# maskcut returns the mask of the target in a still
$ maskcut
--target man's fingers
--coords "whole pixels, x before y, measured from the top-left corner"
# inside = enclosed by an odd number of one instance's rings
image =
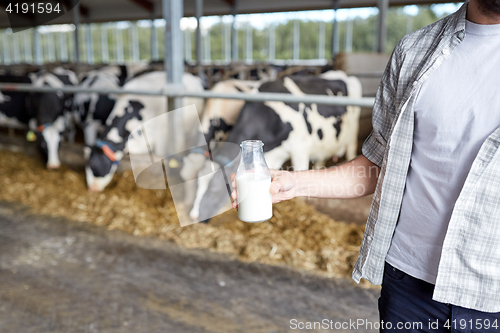
[[[280,170],[270,169],[270,173],[272,181],[275,177],[279,176],[282,171]]]
[[[276,180],[271,183],[270,192],[273,194],[277,194],[279,193],[282,186],[278,179]]]

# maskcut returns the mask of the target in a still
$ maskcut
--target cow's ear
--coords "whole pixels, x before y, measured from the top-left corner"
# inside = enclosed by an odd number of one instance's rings
[[[64,131],[66,127],[65,125],[65,121],[64,117],[61,116],[56,119],[56,121],[51,125],[54,126],[59,132],[63,132]]]
[[[35,118],[31,118],[29,121],[28,125],[30,130],[33,131],[35,131],[37,128],[38,127],[38,123],[36,119]]]
[[[88,146],[86,146],[83,148],[84,152],[84,156],[85,160],[89,160],[91,152],[91,148]]]

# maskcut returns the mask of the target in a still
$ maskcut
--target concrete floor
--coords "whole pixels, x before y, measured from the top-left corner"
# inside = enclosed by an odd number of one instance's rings
[[[290,320],[307,321],[320,321],[324,319],[343,322],[360,318],[374,322],[378,319],[377,302],[379,291],[359,288],[349,280],[329,279],[283,267],[276,267],[235,261],[226,256],[205,251],[183,249],[167,241],[130,235],[64,219],[32,215],[22,206],[0,202],[0,332],[17,333],[62,332],[132,332],[136,333],[171,332],[179,333],[216,332],[278,332],[299,331],[290,329]]]

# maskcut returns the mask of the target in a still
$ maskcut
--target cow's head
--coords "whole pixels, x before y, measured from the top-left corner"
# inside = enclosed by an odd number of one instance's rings
[[[93,147],[86,147],[84,152],[86,160],[86,172],[87,184],[91,192],[101,192],[110,183],[117,169],[119,163],[124,155],[131,131],[141,123],[142,117],[140,111],[145,107],[142,103],[136,100],[129,100],[125,103],[116,105],[107,121],[107,125],[104,131],[101,135],[101,139],[98,139]],[[130,145],[135,139],[130,139],[132,142],[128,142]],[[142,138],[137,138],[138,141]]]
[[[39,150],[46,164],[47,168],[52,169],[57,169],[61,165],[58,153],[62,135],[66,127],[64,117],[60,116],[53,123],[45,123],[38,126],[34,125],[36,122],[31,121],[30,128],[32,128],[27,136],[28,141],[36,141]]]
[[[86,161],[86,178],[88,187],[90,192],[101,192],[111,181],[117,169],[119,161],[123,158],[123,152],[117,149],[110,143],[99,139],[96,141],[96,145],[92,147],[84,147],[84,153]]]
[[[27,99],[26,103],[32,118],[30,120],[29,125],[31,132],[28,136],[29,141],[36,141],[39,149],[46,162],[49,169],[55,169],[60,167],[60,162],[58,152],[60,143],[66,127],[66,122],[65,113],[71,112],[72,104],[72,95],[59,92],[50,92],[46,93],[32,93]],[[33,85],[39,87],[45,86],[55,88],[73,84],[64,76],[60,77],[51,73],[46,73],[33,77]]]

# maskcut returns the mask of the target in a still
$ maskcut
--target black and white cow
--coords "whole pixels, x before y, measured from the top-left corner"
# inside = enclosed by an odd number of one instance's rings
[[[85,156],[87,160],[86,169],[87,183],[90,191],[97,192],[101,191],[111,182],[119,162],[127,152],[132,151],[136,154],[147,154],[148,150],[140,151],[144,145],[144,136],[139,130],[133,138],[129,137],[130,133],[139,126],[160,115],[167,111],[167,99],[163,97],[136,95],[123,95],[118,98],[112,111],[106,122],[105,130],[100,135],[94,146],[85,148]],[[157,90],[166,84],[165,72],[152,72],[138,76],[124,85],[124,89],[143,90]],[[159,156],[166,156],[167,138],[166,132],[167,125],[160,122],[156,125],[153,121],[154,128],[147,135],[149,144],[155,154]],[[198,121],[203,108],[203,100],[198,98],[184,98],[182,104],[186,106],[194,104],[199,113],[190,118],[186,116],[183,120],[184,131],[189,133]],[[202,82],[198,77],[185,73],[182,80],[184,87],[187,91],[204,91]]]
[[[66,114],[70,111],[72,99],[71,94],[55,93],[31,93],[11,91],[5,91],[0,101],[0,124],[5,124],[11,126],[22,127],[28,125],[30,131],[27,137],[29,141],[36,141],[41,152],[47,164],[47,168],[58,168],[60,165],[58,154],[58,149],[61,138],[61,134],[66,128]],[[67,85],[75,85],[78,81],[76,75],[72,72],[59,67],[50,72],[44,71],[22,75],[0,75],[0,82],[21,83],[28,83],[38,87],[45,86],[57,88]]]
[[[237,119],[239,114],[245,103],[241,100],[229,100],[225,99],[211,98],[206,101],[205,110],[202,117],[201,126],[207,142],[214,141],[224,141],[230,131],[234,125]],[[232,80],[218,82],[210,91],[216,93],[250,93],[258,88],[262,82],[258,81]]]
[[[76,123],[81,126],[84,132],[84,138],[86,146],[94,146],[98,134],[103,128],[106,120],[113,109],[117,96],[109,94],[87,93],[81,93],[76,93],[74,97],[73,108],[73,118]],[[111,65],[86,73],[81,82],[79,87],[108,90],[113,90],[121,88],[124,84],[137,75],[147,70],[149,65],[143,62],[123,65]]]
[[[241,100],[232,100],[215,98],[211,98],[206,101],[201,123],[202,134],[206,142],[217,142],[224,141],[236,122],[239,114],[245,103]],[[180,175],[182,179],[187,180],[195,179],[197,175],[204,166],[206,158],[205,151],[199,148],[195,148],[188,155],[184,157],[180,171]],[[249,81],[232,79],[217,83],[210,91],[216,93],[258,93],[257,88],[263,83],[260,81]],[[196,183],[191,181],[185,191],[184,202],[188,205],[192,204],[195,199],[196,191]]]
[[[63,134],[67,128],[68,119],[71,113],[73,94],[58,92],[42,93],[32,93],[29,98],[28,107],[31,111],[32,117],[29,121],[29,128],[36,136],[28,136],[29,140],[36,140],[49,169],[55,169],[60,167],[60,163],[58,151],[60,142]],[[59,88],[65,86],[73,86],[78,84],[78,78],[74,72],[59,67],[50,72],[41,72],[31,74],[32,85],[39,87],[46,86],[54,88]]]
[[[239,144],[245,140],[263,140],[265,157],[269,168],[278,169],[290,158],[294,170],[306,170],[309,166],[309,161],[317,161],[321,162],[333,157],[346,155],[347,159],[353,159],[356,155],[360,108],[297,103],[292,104],[281,102],[247,102],[241,111],[237,121],[227,139],[226,144],[212,152],[213,163],[207,159],[198,179],[198,189],[190,215],[193,220],[207,221],[221,210],[229,198],[228,185],[226,181],[236,172],[238,161],[231,163],[237,155]],[[294,95],[311,94],[338,96],[361,97],[361,84],[356,77],[348,77],[341,71],[326,73],[319,77],[300,76],[296,77],[286,77],[281,80],[263,83],[259,88],[259,92],[290,93]],[[223,172],[209,172],[218,169],[224,164]]]

